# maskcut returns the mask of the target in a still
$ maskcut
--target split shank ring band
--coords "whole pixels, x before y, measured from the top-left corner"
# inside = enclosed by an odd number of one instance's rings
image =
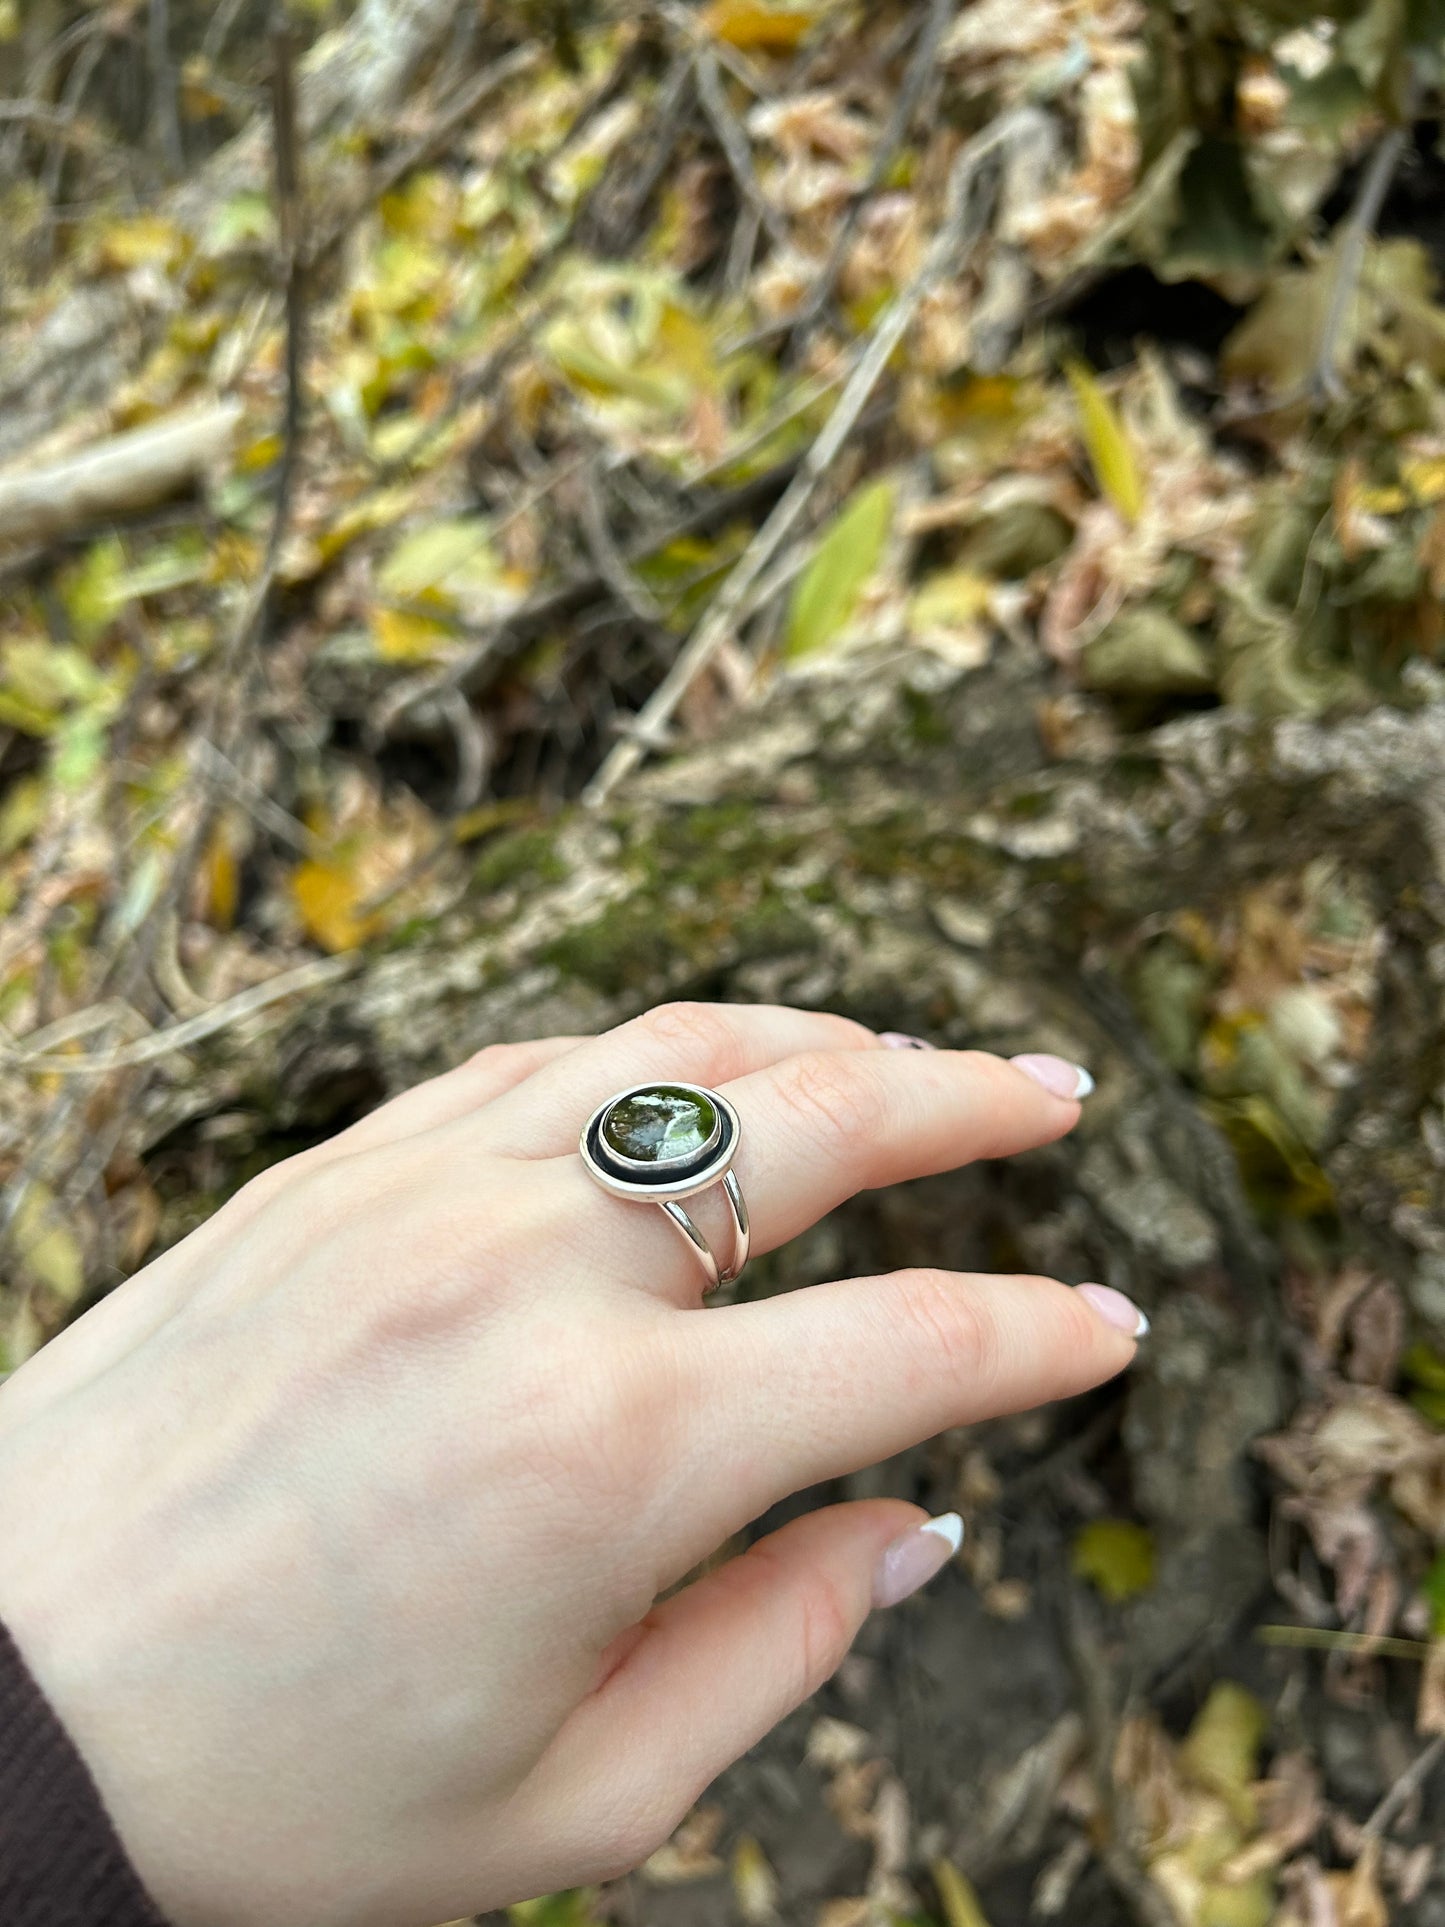
[[[710,1291],[737,1278],[748,1260],[750,1219],[732,1166],[742,1131],[736,1111],[719,1093],[685,1083],[652,1083],[628,1088],[595,1110],[580,1139],[581,1155],[592,1178],[613,1195],[658,1205],[681,1231],[702,1264]],[[722,1266],[707,1239],[683,1207],[682,1200],[719,1186],[729,1206],[733,1231],[733,1254]]]

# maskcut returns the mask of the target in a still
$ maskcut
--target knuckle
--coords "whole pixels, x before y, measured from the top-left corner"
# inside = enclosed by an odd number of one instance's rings
[[[673,1049],[679,1049],[715,1068],[725,1067],[731,1060],[736,1047],[735,1021],[719,1006],[696,1000],[676,1000],[656,1006],[638,1020],[640,1027],[651,1037]]]
[[[816,1575],[807,1585],[800,1601],[797,1640],[797,1679],[795,1683],[794,1702],[799,1703],[821,1687],[836,1671],[851,1645],[854,1632],[853,1620],[835,1584],[824,1575]]]
[[[790,1707],[801,1703],[831,1677],[847,1653],[856,1630],[855,1621],[836,1582],[826,1572],[814,1571],[800,1586],[791,1567],[785,1567],[768,1538],[757,1542],[727,1570],[743,1612],[753,1600],[764,1604],[781,1585],[792,1600],[793,1618],[790,1637],[781,1643],[775,1664],[780,1668],[780,1699]]]
[[[526,1061],[526,1047],[515,1043],[490,1043],[466,1056],[459,1068],[464,1075],[485,1082],[507,1078],[518,1063]]]
[[[805,1053],[785,1061],[776,1071],[775,1092],[779,1104],[807,1136],[841,1151],[872,1142],[886,1130],[889,1105],[868,1053]]]
[[[1002,1365],[1002,1338],[997,1318],[983,1295],[970,1289],[956,1276],[938,1269],[920,1268],[897,1274],[902,1313],[927,1348],[929,1356],[953,1381],[986,1388],[998,1382]]]

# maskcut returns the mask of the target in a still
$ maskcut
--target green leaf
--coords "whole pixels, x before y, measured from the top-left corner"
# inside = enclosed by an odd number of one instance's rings
[[[511,1927],[599,1927],[593,1889],[571,1890],[510,1906],[506,1911]]]
[[[1445,1360],[1423,1341],[1417,1341],[1408,1348],[1403,1357],[1401,1367],[1405,1376],[1416,1384],[1430,1390],[1445,1394]]]
[[[1237,140],[1207,136],[1189,155],[1179,177],[1179,216],[1169,240],[1163,270],[1167,280],[1220,276],[1236,280],[1257,276],[1268,266],[1273,249],[1273,235],[1259,208],[1256,190],[1246,167],[1243,148]]]
[[[1145,694],[1199,693],[1213,688],[1215,671],[1210,655],[1199,640],[1168,613],[1150,604],[1122,611],[1082,652],[1081,666],[1084,685],[1098,690]]]
[[[1123,1519],[1103,1518],[1088,1522],[1075,1537],[1071,1562],[1074,1575],[1090,1582],[1110,1601],[1118,1604],[1150,1589],[1155,1579],[1155,1553],[1153,1537],[1145,1527]]]
[[[940,1859],[933,1865],[932,1872],[942,1906],[947,1927],[990,1927],[972,1885],[948,1859]]]
[[[1430,1608],[1432,1633],[1436,1639],[1445,1638],[1445,1552],[1436,1558],[1423,1579],[1421,1589]]]
[[[34,1282],[53,1290],[68,1306],[78,1300],[84,1285],[84,1265],[80,1244],[51,1191],[37,1181],[29,1183],[13,1221],[12,1240],[22,1270]]]
[[[1080,419],[1081,430],[1098,485],[1126,521],[1136,523],[1144,503],[1143,489],[1132,445],[1119,416],[1093,374],[1081,363],[1071,360],[1065,369],[1073,391]]]
[[[1281,74],[1288,84],[1290,95],[1288,117],[1294,125],[1312,132],[1338,137],[1352,127],[1370,106],[1369,94],[1355,68],[1337,60],[1309,77],[1282,66]]]
[[[864,486],[853,495],[834,520],[796,586],[792,600],[783,647],[785,659],[804,657],[833,641],[851,619],[863,590],[880,565],[893,522],[898,494],[894,482],[885,480]]]
[[[403,600],[430,594],[448,598],[463,593],[468,589],[495,583],[497,567],[486,521],[479,517],[467,517],[425,525],[401,537],[378,573],[378,586],[386,596]]]
[[[56,730],[53,739],[53,771],[56,782],[62,789],[73,791],[84,789],[98,773],[104,759],[107,742],[105,721],[95,710],[83,710],[69,717]]]

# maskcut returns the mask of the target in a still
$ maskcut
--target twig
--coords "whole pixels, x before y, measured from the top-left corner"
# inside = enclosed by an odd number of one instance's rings
[[[103,30],[99,30],[83,45],[66,80],[60,103],[60,111],[67,130],[72,129],[79,113],[82,100],[102,57],[107,37]],[[51,137],[43,173],[45,196],[51,212],[44,237],[47,248],[54,243],[54,211],[59,201],[68,140],[56,132]]]
[[[98,1076],[153,1063],[177,1051],[187,1049],[285,998],[321,987],[349,974],[357,967],[358,953],[349,952],[310,961],[236,994],[202,1014],[152,1033],[134,1044],[104,1053],[74,1054],[52,1051],[27,1051],[18,1043],[0,1040],[0,1062],[25,1073],[52,1076]]]
[[[247,0],[221,0],[208,23],[200,51],[201,58],[207,67],[212,67],[221,58],[230,35]]]
[[[383,732],[392,729],[403,716],[455,688],[475,700],[486,693],[527,649],[553,626],[576,616],[609,587],[602,575],[594,570],[533,597],[492,629],[488,629],[468,653],[439,676],[431,676],[397,693],[377,727]],[[705,535],[779,496],[796,473],[799,463],[790,460],[714,497],[689,514],[624,552],[624,562],[630,568],[686,538]]]
[[[1365,1822],[1361,1832],[1365,1840],[1381,1836],[1396,1816],[1423,1786],[1445,1752],[1445,1732],[1431,1740],[1383,1797]]]
[[[840,222],[829,257],[801,309],[771,326],[767,334],[788,333],[796,339],[808,333],[831,303],[837,282],[865,210],[886,179],[909,132],[928,82],[936,70],[939,51],[957,10],[959,0],[932,0],[887,126],[880,141],[864,185],[853,198]]]
[[[944,275],[954,270],[979,238],[987,215],[975,187],[983,166],[1030,123],[1040,110],[1027,106],[1010,111],[967,144],[953,164],[943,221],[920,271],[883,313],[866,343],[824,429],[803,460],[790,487],[747,549],[660,687],[646,703],[638,719],[645,735],[670,720],[679,702],[744,620],[751,594],[801,520],[818,487],[856,427],[879,380],[922,305]],[[636,738],[621,741],[608,756],[582,799],[591,807],[599,807],[641,762],[644,752]]]
[[[173,175],[178,175],[185,164],[177,105],[175,78],[170,56],[169,0],[149,0],[147,46],[152,115],[158,144],[167,166]]]
[[[286,393],[282,454],[277,480],[275,505],[265,567],[273,575],[290,513],[302,425],[306,318],[305,305],[305,248],[302,209],[303,181],[297,114],[294,41],[283,11],[278,11],[271,35],[272,63],[271,85],[274,138],[274,171],[281,272],[284,284]]]
[[[395,189],[411,173],[428,164],[486,101],[510,82],[540,65],[541,49],[534,43],[525,43],[478,73],[441,107],[434,122],[408,146],[384,164],[370,181],[362,198],[330,224],[319,237],[307,245],[308,264],[315,266],[343,240],[363,213]]]
[[[582,527],[594,566],[614,595],[644,626],[655,626],[662,622],[662,612],[656,600],[636,576],[618,548],[609,526],[598,482],[598,466],[595,462],[585,470],[580,479],[580,502]]]
[[[1064,1610],[1065,1645],[1080,1691],[1091,1775],[1107,1826],[1107,1833],[1096,1849],[1105,1873],[1141,1927],[1183,1927],[1176,1910],[1140,1860],[1129,1837],[1134,1829],[1128,1795],[1116,1782],[1113,1767],[1118,1725],[1115,1684],[1108,1660],[1077,1587],[1066,1594]]]
[[[597,252],[621,251],[621,241],[638,221],[666,173],[674,151],[689,116],[695,85],[695,62],[689,51],[676,57],[666,75],[653,118],[654,130],[651,153],[614,209],[603,212],[595,240]],[[574,233],[581,225],[574,222]]]
[[[277,840],[306,858],[316,858],[323,848],[322,841],[300,821],[279,806],[248,776],[208,740],[201,744],[198,752],[202,768]]]
[[[259,575],[248,592],[234,628],[217,661],[199,739],[234,757],[235,742],[250,721],[250,690],[258,647],[268,625],[279,556],[289,526],[298,438],[302,423],[303,314],[300,240],[303,230],[292,46],[283,27],[273,37],[273,136],[278,229],[283,247],[282,268],[286,286],[286,349],[287,391],[284,410],[285,447],[278,477],[269,539]],[[166,886],[139,931],[118,941],[100,985],[101,996],[132,1006],[149,969],[159,935],[192,879],[214,822],[218,799],[197,757],[194,814],[173,858]],[[36,1177],[60,1145],[86,1103],[80,1086],[74,1086],[54,1107],[20,1167],[0,1195],[0,1231],[12,1236],[16,1216]],[[118,1141],[128,1107],[117,1100],[106,1133],[95,1134],[93,1156],[70,1171],[51,1208],[60,1214],[72,1208],[91,1183],[88,1173],[103,1144]]]
[[[1340,229],[1330,299],[1310,385],[1315,394],[1338,401],[1345,392],[1338,368],[1349,311],[1359,284],[1367,243],[1376,225],[1386,194],[1410,138],[1407,127],[1392,127],[1375,148],[1360,184],[1354,205]]]
[[[1383,1657],[1423,1663],[1430,1655],[1430,1643],[1360,1632],[1279,1624],[1257,1626],[1255,1636],[1261,1644],[1273,1647],[1296,1648],[1336,1652],[1365,1657]]]
[[[715,132],[737,187],[746,205],[751,208],[776,247],[786,247],[790,242],[787,225],[762,190],[754,167],[750,143],[728,100],[715,53],[710,46],[700,44],[694,56],[699,100]]]

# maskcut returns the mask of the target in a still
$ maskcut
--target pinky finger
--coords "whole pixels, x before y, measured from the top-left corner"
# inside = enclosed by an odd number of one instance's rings
[[[627,1657],[570,1718],[539,1766],[533,1789],[540,1810],[587,1817],[580,1864],[619,1869],[644,1858],[670,1834],[709,1783],[830,1677],[846,1655],[871,1607],[903,1599],[944,1565],[958,1544],[962,1526],[954,1514],[932,1522],[919,1508],[896,1501],[861,1501],[815,1511],[795,1520],[655,1608],[634,1635],[620,1643]]]

